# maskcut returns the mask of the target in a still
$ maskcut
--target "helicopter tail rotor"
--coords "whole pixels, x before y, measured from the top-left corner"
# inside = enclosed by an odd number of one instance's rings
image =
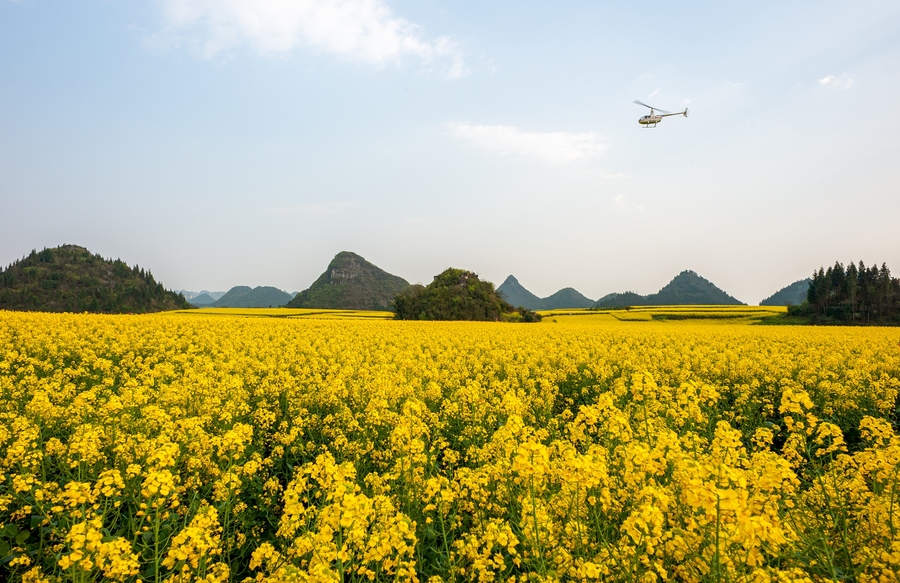
[[[684,117],[688,117],[688,109],[687,106],[683,112]]]

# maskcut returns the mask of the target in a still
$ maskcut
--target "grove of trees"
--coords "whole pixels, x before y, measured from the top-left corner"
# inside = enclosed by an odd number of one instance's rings
[[[394,301],[395,318],[403,320],[465,320],[488,321],[537,321],[541,318],[533,312],[522,307],[516,308],[504,300],[496,291],[492,283],[480,280],[476,274],[460,269],[449,268],[435,277],[433,282],[427,286],[415,285],[395,296]]]
[[[812,275],[807,294],[807,302],[799,311],[806,312],[814,323],[900,324],[900,279],[892,277],[886,265],[866,267],[861,260],[857,265],[851,262],[846,267],[839,262],[826,269],[821,268]]]

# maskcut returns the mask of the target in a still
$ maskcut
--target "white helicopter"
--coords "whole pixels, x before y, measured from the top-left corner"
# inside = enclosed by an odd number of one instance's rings
[[[665,117],[679,115],[688,116],[688,108],[686,108],[681,112],[672,113],[646,104],[640,101],[636,100],[632,103],[646,107],[650,109],[650,114],[641,117],[638,121],[638,123],[645,127],[655,127]]]

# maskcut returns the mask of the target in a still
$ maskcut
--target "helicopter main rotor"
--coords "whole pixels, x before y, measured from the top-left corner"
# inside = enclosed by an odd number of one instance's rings
[[[671,112],[658,108],[648,105],[638,100],[633,101],[634,105],[635,104],[641,105],[650,109],[651,110],[651,114],[652,116],[655,110],[664,114],[670,114]]]

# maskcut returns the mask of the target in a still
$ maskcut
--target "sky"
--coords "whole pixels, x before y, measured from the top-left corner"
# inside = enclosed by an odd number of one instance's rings
[[[900,2],[890,1],[758,1],[666,3],[403,0],[0,0],[0,265],[5,266],[35,250],[69,243],[149,269],[168,289],[225,290],[237,285],[271,285],[290,292],[308,288],[339,251],[354,251],[388,272],[425,285],[446,267],[466,268],[499,285],[510,274],[539,297],[569,286],[594,299],[611,292],[655,293],[681,271],[691,269],[742,301],[751,304],[835,261],[885,264],[900,274]],[[688,118],[672,116],[650,130],[636,123],[646,112],[634,99],[674,112],[689,108]]]

